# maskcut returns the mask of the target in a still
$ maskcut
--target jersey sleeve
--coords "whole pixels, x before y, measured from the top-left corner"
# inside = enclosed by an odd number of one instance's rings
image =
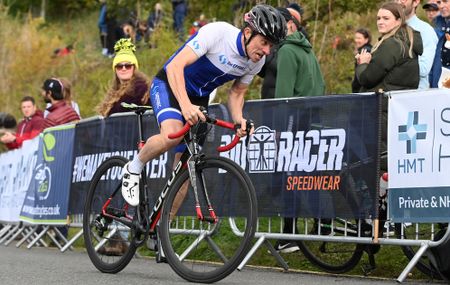
[[[198,57],[200,57],[206,54],[210,48],[214,46],[219,42],[221,38],[220,25],[216,25],[213,23],[206,25],[199,29],[198,33],[189,40],[186,45],[190,47]]]

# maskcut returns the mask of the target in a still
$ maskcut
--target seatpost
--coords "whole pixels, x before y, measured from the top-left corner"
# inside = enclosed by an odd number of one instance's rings
[[[139,110],[135,113],[137,114],[138,126],[139,137],[138,148],[140,150],[142,149],[145,143],[143,136],[143,112],[140,110]]]

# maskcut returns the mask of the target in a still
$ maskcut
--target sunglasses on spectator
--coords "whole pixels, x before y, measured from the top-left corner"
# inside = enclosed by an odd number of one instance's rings
[[[116,70],[123,70],[124,67],[126,70],[130,70],[133,66],[134,68],[134,64],[128,63],[124,63],[126,64],[117,64],[115,67]]]

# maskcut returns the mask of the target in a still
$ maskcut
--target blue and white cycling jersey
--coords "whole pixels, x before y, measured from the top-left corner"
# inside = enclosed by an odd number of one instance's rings
[[[179,105],[167,81],[166,68],[167,64],[186,46],[190,47],[198,57],[196,61],[184,69],[184,75],[187,93],[192,103],[196,105],[206,107],[208,103],[209,94],[216,88],[231,80],[237,80],[241,83],[249,85],[253,78],[261,69],[265,62],[265,56],[255,63],[247,58],[241,39],[242,34],[239,29],[225,22],[218,22],[205,25],[182,46],[168,61],[154,79],[150,88],[150,97],[155,115],[159,124],[168,119],[183,120]]]
[[[186,67],[184,71],[187,92],[189,96],[207,96],[216,88],[229,81],[238,79],[240,83],[250,84],[253,78],[261,69],[265,61],[264,57],[259,61],[255,63],[248,59],[245,53],[241,40],[241,31],[237,28],[225,22],[216,22],[205,25],[182,46],[169,60],[164,66],[164,70],[167,65],[177,53],[186,46],[189,46],[199,58],[199,59],[192,64]]]

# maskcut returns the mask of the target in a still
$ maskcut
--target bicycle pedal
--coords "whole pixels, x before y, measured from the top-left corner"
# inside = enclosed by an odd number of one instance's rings
[[[146,246],[149,250],[157,252],[158,244],[157,238],[156,235],[150,235],[147,240],[146,242]]]
[[[361,268],[363,272],[364,276],[366,276],[370,275],[373,271],[373,270],[377,269],[375,267],[369,264],[363,264],[361,267]]]

